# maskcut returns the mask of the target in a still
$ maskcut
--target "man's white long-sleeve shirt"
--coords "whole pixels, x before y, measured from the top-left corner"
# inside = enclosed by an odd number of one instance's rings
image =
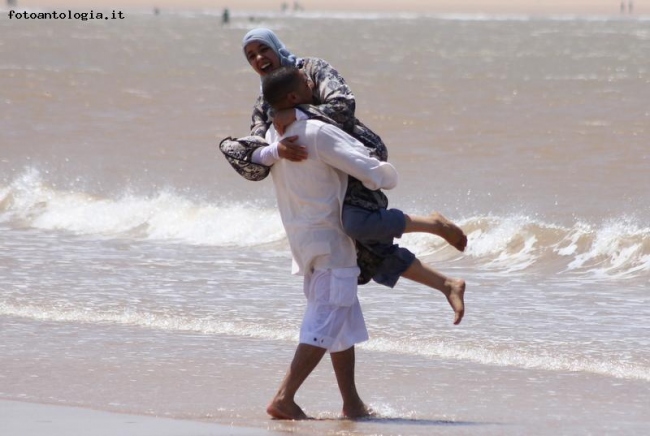
[[[344,233],[341,222],[341,212],[347,186],[348,175],[355,177],[371,190],[395,188],[398,177],[397,172],[391,164],[370,157],[366,148],[360,142],[336,127],[316,120],[303,120],[292,123],[283,136],[299,136],[298,142],[307,148],[308,158],[300,162],[292,162],[282,158],[273,164],[271,173],[275,187],[279,210],[288,238],[293,258],[292,273],[302,275],[314,269],[347,268],[356,266],[356,254],[354,242]],[[272,126],[265,136],[269,143],[276,142],[281,138]]]

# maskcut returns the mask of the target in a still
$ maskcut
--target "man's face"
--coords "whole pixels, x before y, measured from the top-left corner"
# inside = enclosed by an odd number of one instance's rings
[[[280,67],[280,60],[276,53],[268,46],[260,42],[252,41],[245,46],[245,54],[248,61],[252,67],[260,76],[264,76],[276,69]]]

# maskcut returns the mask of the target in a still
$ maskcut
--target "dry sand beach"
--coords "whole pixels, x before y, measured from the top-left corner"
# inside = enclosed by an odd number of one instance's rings
[[[228,8],[233,11],[278,11],[285,2],[291,9],[297,3],[306,11],[395,12],[488,14],[519,14],[550,15],[561,14],[584,15],[602,14],[607,15],[619,13],[620,1],[616,0],[515,0],[511,1],[495,0],[405,0],[398,1],[382,0],[303,0],[297,1],[278,0],[272,1],[250,0],[190,0],[186,1],[170,0],[99,0],[95,1],[73,0],[18,0],[19,6],[29,8],[34,7],[45,8],[69,7],[82,9],[95,8],[157,8],[188,9],[219,9]],[[636,13],[643,14],[647,9],[646,0],[637,0],[633,2]]]

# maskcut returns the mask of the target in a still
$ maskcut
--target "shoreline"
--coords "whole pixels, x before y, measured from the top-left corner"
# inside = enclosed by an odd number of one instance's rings
[[[280,12],[284,9],[288,14],[294,11],[311,12],[329,12],[358,13],[362,12],[379,13],[463,14],[516,15],[522,14],[536,16],[545,15],[642,15],[649,12],[640,1],[628,0],[576,0],[569,2],[557,0],[542,2],[535,0],[520,0],[515,3],[502,0],[487,0],[483,1],[473,0],[439,0],[432,4],[418,0],[406,0],[399,2],[384,0],[360,0],[353,2],[338,0],[324,2],[317,0],[303,0],[295,1],[279,0],[270,4],[266,1],[258,0],[190,0],[186,1],[176,0],[97,0],[91,7],[85,0],[17,0],[14,9],[27,8],[69,8],[83,10],[97,9],[152,10],[201,10],[220,11],[228,8],[230,12]],[[630,14],[628,9],[631,4],[633,13]],[[623,2],[625,13],[620,10]]]
[[[36,403],[5,399],[0,399],[0,420],[4,434],[26,436],[67,436],[73,434],[81,434],[97,436],[113,436],[117,435],[142,436],[212,436],[216,435],[227,436],[262,436],[277,435],[277,432],[260,428],[231,426],[225,424],[132,414],[112,412],[73,406]]]

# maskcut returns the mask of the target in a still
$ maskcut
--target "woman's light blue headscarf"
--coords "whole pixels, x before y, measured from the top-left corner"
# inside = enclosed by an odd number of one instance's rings
[[[282,66],[297,66],[300,59],[291,53],[280,40],[271,30],[264,28],[257,28],[248,32],[244,37],[242,43],[242,48],[246,57],[245,48],[247,44],[254,41],[262,43],[272,49],[278,56]]]

